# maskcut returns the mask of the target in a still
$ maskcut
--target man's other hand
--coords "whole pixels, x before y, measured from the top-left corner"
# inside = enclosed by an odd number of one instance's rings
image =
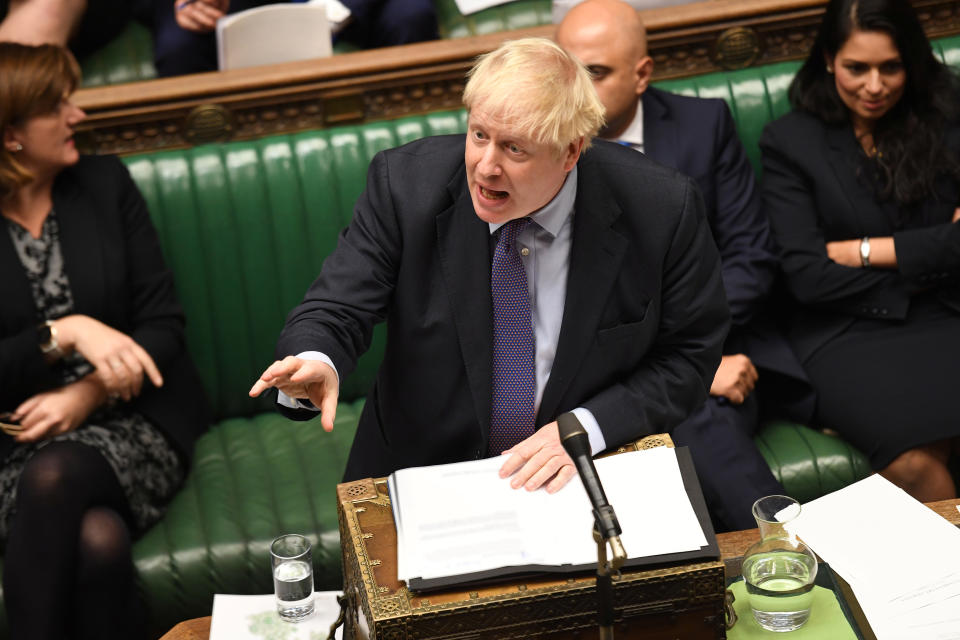
[[[710,391],[711,396],[725,397],[734,404],[742,404],[754,388],[758,377],[758,372],[749,358],[743,354],[736,354],[722,357],[720,365],[715,375]]]
[[[523,487],[531,492],[543,486],[548,493],[556,493],[572,478],[576,475],[576,469],[571,459],[566,453],[559,439],[557,422],[551,422],[538,430],[530,437],[504,452],[510,456],[500,469],[500,478],[512,477],[510,483],[512,488],[517,489]]]
[[[339,390],[338,374],[328,365],[322,361],[302,359],[292,356],[288,356],[282,360],[275,362],[267,368],[249,391],[250,397],[256,397],[269,388],[275,388],[292,398],[300,400],[307,399],[321,411],[321,423],[324,429],[329,432],[333,429]]]

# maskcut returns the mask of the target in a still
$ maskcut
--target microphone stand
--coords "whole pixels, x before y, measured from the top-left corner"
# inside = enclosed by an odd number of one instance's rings
[[[568,411],[557,418],[558,434],[561,444],[573,462],[593,509],[594,523],[593,535],[598,551],[597,580],[599,640],[612,640],[615,615],[612,578],[614,574],[618,574],[626,559],[626,554],[620,539],[622,532],[613,508],[608,502],[592,459],[588,435],[574,413]],[[608,561],[607,548],[608,542],[612,553],[612,559]]]
[[[596,521],[593,530],[593,537],[597,545],[597,576],[596,580],[598,600],[598,618],[599,640],[613,640],[614,636],[613,626],[615,614],[614,609],[612,576],[618,574],[626,558],[625,551],[618,536],[610,539],[610,544],[613,558],[608,562],[607,551],[607,541],[601,534]]]

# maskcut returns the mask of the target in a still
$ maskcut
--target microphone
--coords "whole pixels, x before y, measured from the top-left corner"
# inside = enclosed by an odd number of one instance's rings
[[[612,506],[608,502],[591,456],[588,435],[574,413],[567,412],[558,417],[558,428],[561,444],[574,463],[592,505],[596,526],[601,536],[610,543],[615,561],[625,559],[625,552],[619,538],[622,531]]]

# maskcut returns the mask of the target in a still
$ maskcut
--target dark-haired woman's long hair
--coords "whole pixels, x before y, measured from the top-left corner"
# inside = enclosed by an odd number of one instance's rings
[[[842,124],[850,121],[849,110],[838,95],[833,75],[827,71],[826,62],[832,60],[855,30],[887,33],[891,37],[898,51],[906,73],[905,91],[897,104],[876,123],[873,136],[877,152],[875,159],[880,171],[880,198],[893,200],[900,205],[911,205],[931,195],[936,177],[945,173],[960,180],[960,163],[953,151],[945,143],[944,135],[949,126],[957,123],[960,112],[960,83],[954,73],[935,57],[918,18],[908,0],[830,0],[818,34],[810,54],[791,84],[789,94],[791,104],[796,108],[813,114],[829,124]]]

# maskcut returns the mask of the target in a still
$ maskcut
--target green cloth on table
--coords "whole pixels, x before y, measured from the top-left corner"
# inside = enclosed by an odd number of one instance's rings
[[[726,633],[728,640],[737,640],[768,639],[779,637],[794,640],[822,640],[826,638],[833,640],[856,640],[857,637],[847,621],[834,593],[830,590],[819,586],[814,586],[814,596],[810,617],[805,625],[795,631],[786,633],[768,631],[761,628],[753,617],[750,607],[744,581],[739,580],[729,586],[735,597],[734,608],[738,618],[736,625]]]

